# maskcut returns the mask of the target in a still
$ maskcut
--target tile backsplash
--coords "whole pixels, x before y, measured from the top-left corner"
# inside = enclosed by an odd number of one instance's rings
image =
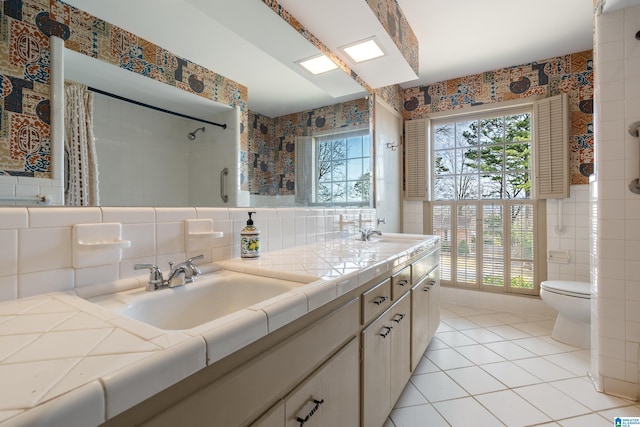
[[[214,262],[239,256],[239,232],[246,224],[247,208],[192,208],[112,207],[78,208],[64,207],[46,208],[0,207],[0,243],[0,301],[30,296],[55,291],[71,291],[91,285],[122,281],[135,277],[139,278],[147,274],[133,269],[135,263],[152,263],[166,269],[169,261],[180,262],[191,256],[205,254],[205,262]],[[375,209],[316,209],[292,208],[255,208],[255,224],[261,231],[261,250],[264,252],[324,241],[355,234],[360,216],[371,220],[375,219]],[[123,226],[121,239],[131,241],[130,247],[123,248],[121,261],[83,268],[73,268],[73,252],[72,231],[74,224],[119,223]],[[187,251],[185,243],[185,219],[211,219],[214,231],[224,232],[223,237],[212,239],[212,248],[194,253]],[[340,224],[340,214],[353,218],[350,224]]]

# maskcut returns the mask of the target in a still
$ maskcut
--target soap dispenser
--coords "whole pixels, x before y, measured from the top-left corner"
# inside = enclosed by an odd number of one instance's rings
[[[252,215],[257,212],[248,212],[249,218],[247,221],[246,225],[241,231],[241,258],[256,258],[260,256],[260,232],[253,224]]]

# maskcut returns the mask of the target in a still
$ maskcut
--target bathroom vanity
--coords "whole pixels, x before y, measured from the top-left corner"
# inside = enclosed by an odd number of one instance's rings
[[[436,239],[410,242],[410,250],[395,260],[396,265],[386,272],[373,278],[250,345],[226,357],[108,421],[107,426],[142,424],[151,426],[198,425],[267,427],[300,426],[382,426],[419,362],[439,323],[439,249]],[[370,242],[371,245],[384,245],[384,242]]]
[[[382,426],[435,332],[439,322],[439,239],[434,236],[385,234],[366,242],[350,237],[265,253],[258,261],[236,258],[201,267],[203,274],[180,290],[144,291],[146,276],[113,284],[45,294],[3,303],[0,307],[0,337],[12,336],[32,327],[37,319],[58,322],[60,327],[49,328],[38,337],[38,355],[29,345],[0,361],[0,369],[10,385],[2,390],[4,425],[138,425],[163,426],[185,425],[230,426]],[[283,281],[287,287],[281,293],[186,329],[180,323],[152,324],[156,321],[122,309],[138,299],[161,308],[168,315],[173,299],[238,273],[256,278],[252,293],[262,286],[271,286],[270,279]],[[28,367],[27,359],[48,357],[57,378],[15,371],[15,366]],[[31,402],[38,402],[25,410],[10,412],[7,408],[23,408]],[[86,342],[69,341],[70,337],[82,337]],[[178,311],[189,317],[184,307]]]

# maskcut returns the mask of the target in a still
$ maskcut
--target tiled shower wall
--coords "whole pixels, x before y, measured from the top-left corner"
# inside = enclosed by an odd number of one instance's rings
[[[628,191],[628,184],[639,177],[639,139],[629,135],[627,127],[640,119],[640,43],[635,36],[640,29],[640,5],[608,12],[605,3],[604,13],[595,16],[596,115],[596,180],[591,184],[594,197],[594,229],[597,233],[592,250],[592,371],[598,387],[605,392],[635,398],[639,397],[640,298],[640,195]]]
[[[135,263],[152,263],[166,269],[168,261],[181,262],[188,257],[203,254],[207,263],[239,256],[239,232],[246,225],[247,209],[203,208],[16,208],[0,208],[0,243],[0,301],[55,291],[69,291],[89,285],[102,284],[115,287],[139,278],[144,282],[147,275],[132,268]],[[355,235],[359,217],[372,221],[375,217],[375,210],[358,210],[275,208],[271,209],[256,209],[255,224],[261,231],[261,249],[263,253],[295,246],[321,242],[339,237]],[[131,247],[123,249],[121,262],[86,268],[73,268],[72,230],[73,224],[108,223],[122,223],[122,239],[131,241]],[[213,240],[212,249],[190,253],[185,249],[185,223],[186,219],[212,219],[214,231],[223,231],[224,237]],[[340,214],[353,223],[341,226]],[[254,259],[246,262],[261,262]]]

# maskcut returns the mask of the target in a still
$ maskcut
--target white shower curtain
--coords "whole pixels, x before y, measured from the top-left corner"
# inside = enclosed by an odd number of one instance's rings
[[[87,85],[65,82],[65,136],[66,178],[65,205],[72,206],[99,206],[97,156],[95,147],[93,131],[93,94],[87,90]]]

